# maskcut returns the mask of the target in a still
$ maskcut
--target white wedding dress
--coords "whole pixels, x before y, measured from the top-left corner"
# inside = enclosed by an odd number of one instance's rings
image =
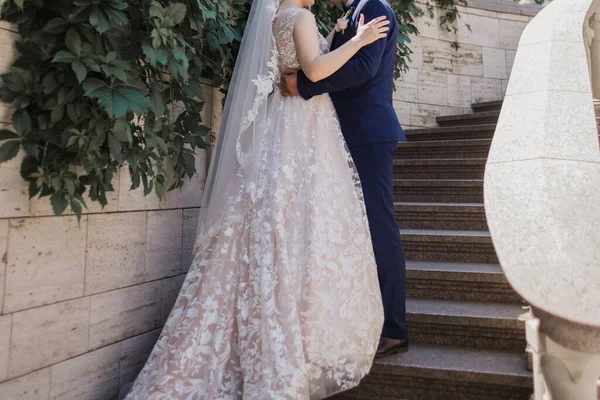
[[[383,323],[383,311],[370,235],[358,177],[341,133],[335,110],[328,95],[318,96],[309,101],[298,98],[283,98],[276,88],[268,99],[267,130],[261,149],[261,162],[257,187],[241,189],[228,200],[227,213],[212,230],[212,235],[200,243],[192,265],[175,306],[151,355],[128,395],[127,400],[217,400],[321,399],[356,386],[370,369]],[[273,26],[278,50],[280,68],[299,68],[293,41],[293,22],[299,10],[289,9],[280,12]],[[321,37],[323,51],[328,43]]]

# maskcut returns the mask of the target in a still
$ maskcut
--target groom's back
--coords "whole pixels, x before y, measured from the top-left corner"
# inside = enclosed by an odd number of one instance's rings
[[[391,22],[388,37],[364,49],[369,52],[370,57],[363,57],[364,61],[358,64],[358,68],[364,69],[360,75],[361,81],[344,90],[330,94],[335,104],[345,138],[349,146],[355,146],[373,143],[400,141],[406,140],[393,106],[394,68],[395,70],[398,29],[398,24],[392,9],[385,0],[355,0],[356,8],[349,29],[342,35],[338,34],[333,43],[334,49],[342,45],[355,35],[359,15],[364,13],[366,21],[385,15]]]

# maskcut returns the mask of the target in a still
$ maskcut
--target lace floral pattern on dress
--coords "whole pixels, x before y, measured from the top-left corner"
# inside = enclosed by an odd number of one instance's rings
[[[199,239],[195,257],[175,305],[151,355],[128,396],[128,400],[296,400],[320,399],[356,386],[370,369],[383,322],[383,313],[374,257],[359,180],[342,136],[334,107],[328,95],[318,96],[308,101],[298,98],[284,98],[276,88],[268,100],[266,132],[259,154],[261,161],[257,180],[241,187],[232,185],[226,200],[227,214]],[[291,39],[290,21],[280,21],[275,33],[278,41]],[[279,66],[283,67],[296,58],[295,53],[284,53],[280,46]],[[244,183],[242,170],[237,177]]]

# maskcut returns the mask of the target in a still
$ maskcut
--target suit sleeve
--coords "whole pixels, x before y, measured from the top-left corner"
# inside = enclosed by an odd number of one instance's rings
[[[298,71],[298,90],[301,96],[307,100],[318,95],[340,91],[356,85],[359,85],[373,78],[379,69],[380,64],[388,39],[381,39],[369,45],[362,48],[358,53],[336,72],[329,77],[317,82],[311,82],[302,71]],[[359,12],[365,15],[365,21],[368,22],[380,16],[386,15],[395,24],[395,17],[378,1],[371,1]]]

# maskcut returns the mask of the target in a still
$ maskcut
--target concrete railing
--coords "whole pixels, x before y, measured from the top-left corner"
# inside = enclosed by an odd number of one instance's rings
[[[521,38],[498,125],[493,141],[485,173],[485,208],[492,237],[501,265],[511,285],[532,307],[533,319],[527,323],[527,338],[534,355],[535,399],[567,399],[588,400],[597,399],[597,381],[600,374],[600,153],[591,82],[600,82],[600,41],[600,27],[595,25],[595,11],[600,9],[600,0],[554,0],[528,24]]]

